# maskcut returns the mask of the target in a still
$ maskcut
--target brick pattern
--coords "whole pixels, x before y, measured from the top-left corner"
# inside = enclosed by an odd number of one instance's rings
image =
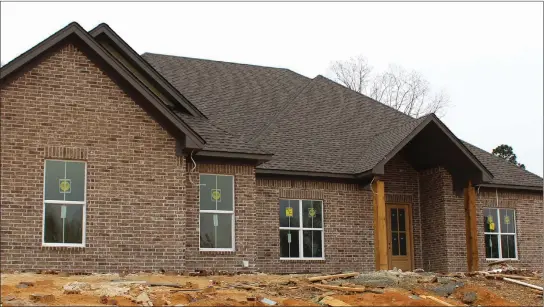
[[[421,214],[419,190],[419,177],[418,173],[406,160],[401,153],[394,157],[386,164],[384,169],[385,175],[383,176],[386,200],[386,204],[409,204],[412,212],[412,234],[414,258],[414,268],[421,268],[423,259],[421,245]]]
[[[185,230],[186,246],[185,252],[186,268],[193,270],[206,270],[217,271],[221,270],[232,271],[248,271],[256,269],[256,258],[258,233],[254,231],[257,227],[258,221],[256,206],[256,184],[255,167],[251,165],[242,165],[201,163],[197,161],[196,166],[190,161],[187,166],[186,181],[187,202],[186,200]],[[200,251],[199,230],[199,173],[234,175],[234,184],[235,202],[234,206],[235,216],[235,251]],[[249,261],[249,267],[245,269],[242,265],[243,260]]]
[[[482,269],[488,266],[485,257],[484,226],[483,224],[484,218],[483,212],[484,208],[508,208],[515,209],[516,217],[516,230],[518,253],[518,261],[514,261],[515,266],[534,269],[541,269],[544,265],[544,223],[544,210],[542,193],[537,191],[531,192],[523,191],[525,192],[500,189],[489,189],[481,188],[478,193],[477,202],[478,240],[479,259]]]
[[[31,270],[48,269],[92,271],[184,270],[184,202],[185,184],[183,160],[175,155],[175,140],[81,52],[72,45],[66,45],[23,74],[1,87],[1,208],[1,270]],[[45,158],[57,158],[83,160],[88,163],[86,248],[58,248],[42,247],[43,175]]]
[[[368,189],[353,183],[336,183],[307,180],[267,179],[257,178],[257,214],[259,218],[257,247],[257,265],[262,271],[283,273],[306,272],[332,272],[343,270],[371,271],[374,267],[372,196]],[[324,250],[325,260],[280,260],[279,219],[279,198],[304,199],[318,199],[323,201],[324,223]]]
[[[422,232],[421,247],[423,255],[423,268],[427,271],[433,271],[438,272],[447,271],[447,263],[443,260],[447,259],[447,251],[445,242],[446,232],[444,227],[446,218],[445,213],[445,208],[440,204],[444,204],[443,179],[444,171],[438,168],[434,168],[421,172],[419,177],[420,187],[421,214],[423,217],[420,222],[421,232]]]

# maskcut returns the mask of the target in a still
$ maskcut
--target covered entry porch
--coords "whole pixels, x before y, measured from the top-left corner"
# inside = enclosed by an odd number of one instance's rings
[[[476,192],[474,186],[491,180],[492,175],[471,153],[457,137],[433,114],[423,119],[416,125],[401,132],[393,130],[392,134],[400,134],[398,142],[372,170],[371,188],[373,204],[375,266],[376,270],[396,269],[411,270],[420,267],[433,271],[464,270],[475,271],[479,268],[477,231]],[[399,197],[401,188],[410,187],[411,197]],[[402,168],[397,166],[401,160]]]

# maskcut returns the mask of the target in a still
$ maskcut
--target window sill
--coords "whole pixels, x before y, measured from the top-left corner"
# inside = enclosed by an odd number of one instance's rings
[[[204,248],[200,248],[199,251],[199,253],[206,254],[234,254],[237,252],[233,249],[222,249]]]
[[[68,244],[50,243],[42,243],[41,247],[44,248],[85,248],[85,244]]]
[[[325,259],[326,258],[280,258],[280,261],[323,261],[324,263]]]
[[[490,262],[505,261],[521,261],[517,258],[485,258],[486,262]]]

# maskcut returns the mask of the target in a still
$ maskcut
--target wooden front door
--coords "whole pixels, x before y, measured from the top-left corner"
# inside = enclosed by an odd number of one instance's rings
[[[387,206],[387,222],[388,242],[389,264],[389,269],[396,268],[404,271],[413,270],[412,234],[411,215],[410,205],[402,205],[392,204]]]

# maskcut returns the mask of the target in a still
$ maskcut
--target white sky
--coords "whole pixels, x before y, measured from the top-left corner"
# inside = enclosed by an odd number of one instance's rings
[[[406,68],[420,71],[431,83],[435,89],[445,88],[451,96],[452,105],[442,119],[458,137],[488,151],[503,143],[511,145],[521,162],[531,171],[543,176],[543,3],[272,3],[9,3],[1,2],[1,62],[6,63],[71,22],[76,21],[88,30],[105,21],[129,44],[139,53],[149,52],[288,68],[312,78],[319,74],[325,75],[331,61],[345,59],[362,53],[377,70],[383,69],[390,63],[400,64]]]

